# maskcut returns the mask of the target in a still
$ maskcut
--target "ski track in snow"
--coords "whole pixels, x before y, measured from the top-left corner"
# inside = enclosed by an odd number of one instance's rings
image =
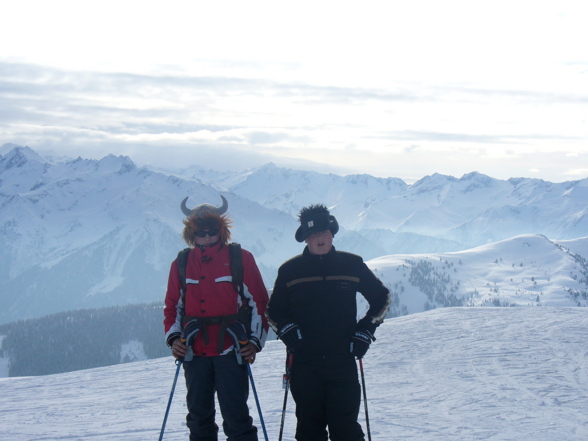
[[[588,310],[581,308],[542,308],[448,308],[387,320],[376,332],[377,339],[363,362],[366,380],[372,440],[468,440],[567,441],[588,439]],[[85,440],[96,441],[138,441],[158,439],[176,368],[171,357],[49,376],[0,379],[0,440],[13,441]],[[252,368],[270,441],[277,440],[284,394],[281,388],[285,352],[281,341],[270,341]],[[185,386],[180,373],[163,440],[176,441],[189,439],[185,424]],[[289,396],[283,441],[293,441],[295,425],[294,402]],[[251,413],[259,429],[259,440],[264,440],[252,392],[250,398]],[[364,410],[362,405],[360,420],[365,431]],[[219,439],[225,439],[221,429]]]

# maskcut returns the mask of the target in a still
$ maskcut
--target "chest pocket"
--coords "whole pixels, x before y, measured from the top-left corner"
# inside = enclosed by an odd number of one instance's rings
[[[347,281],[337,281],[336,284],[336,288],[338,292],[347,293],[352,291],[353,285],[351,282]]]
[[[360,281],[359,277],[339,275],[333,276],[327,276],[326,280],[335,283],[336,291],[342,294],[346,294],[351,293],[355,295]]]

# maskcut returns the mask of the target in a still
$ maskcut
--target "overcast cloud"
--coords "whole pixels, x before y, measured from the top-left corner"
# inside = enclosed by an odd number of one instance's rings
[[[398,177],[410,182],[436,172],[457,176],[476,171],[498,178],[535,177],[557,182],[588,177],[588,55],[583,46],[588,39],[588,8],[581,2],[563,1],[556,6],[531,2],[495,2],[491,6],[475,2],[446,2],[416,1],[412,7],[401,6],[401,2],[370,2],[363,6],[330,1],[307,10],[313,3],[300,2],[295,9],[274,2],[228,3],[226,9],[181,1],[167,6],[157,2],[90,2],[88,11],[75,2],[58,1],[50,7],[43,2],[25,1],[7,7],[11,20],[0,26],[0,39],[12,38],[16,44],[0,48],[0,143],[14,143],[73,156],[100,158],[110,153],[128,155],[139,165],[185,166],[196,162],[206,168],[241,170],[272,161],[279,165],[342,173],[367,173],[384,177]]]

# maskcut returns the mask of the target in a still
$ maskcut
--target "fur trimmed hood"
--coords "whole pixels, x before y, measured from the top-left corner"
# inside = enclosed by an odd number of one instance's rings
[[[215,213],[210,211],[200,215],[194,214],[183,220],[184,226],[182,235],[183,239],[190,247],[194,247],[196,244],[194,237],[196,231],[209,230],[218,229],[220,234],[220,242],[226,246],[231,240],[231,234],[230,230],[232,222],[227,215]]]

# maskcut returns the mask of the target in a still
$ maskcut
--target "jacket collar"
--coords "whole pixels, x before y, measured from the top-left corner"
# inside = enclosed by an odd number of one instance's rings
[[[331,259],[335,256],[336,252],[335,246],[332,246],[331,250],[327,253],[322,255],[319,255],[311,254],[307,245],[304,249],[303,253],[303,257],[308,259],[319,260],[327,259]]]
[[[194,251],[196,251],[199,255],[204,256],[202,257],[207,256],[208,258],[209,259],[218,254],[220,250],[224,247],[224,243],[223,245],[220,241],[215,244],[211,246],[206,246],[204,247],[197,245],[194,247]]]

